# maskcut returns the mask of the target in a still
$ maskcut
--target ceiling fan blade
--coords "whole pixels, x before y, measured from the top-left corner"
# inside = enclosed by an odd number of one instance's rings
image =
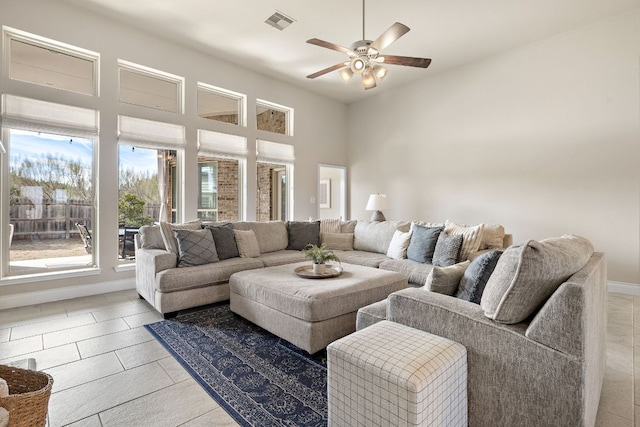
[[[387,55],[378,58],[383,58],[383,61],[379,61],[385,64],[399,65],[426,68],[430,65],[432,59],[426,58],[421,58],[401,56]]]
[[[312,74],[308,75],[307,78],[312,79],[321,76],[325,74],[342,68],[345,67],[345,63],[341,61],[341,63],[331,66]]]
[[[394,42],[409,31],[410,31],[409,27],[408,27],[403,24],[396,22],[388,29],[377,38],[370,46],[375,49],[379,52]]]
[[[329,42],[324,41],[316,38],[312,38],[312,39],[307,40],[307,43],[322,47],[329,49],[334,50],[345,53],[348,55],[353,55],[354,53],[352,50],[336,44]]]

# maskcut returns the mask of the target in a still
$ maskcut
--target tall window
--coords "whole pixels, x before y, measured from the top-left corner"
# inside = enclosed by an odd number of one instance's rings
[[[260,221],[279,220],[286,221],[293,218],[293,164],[295,160],[293,146],[267,141],[257,140],[257,186],[258,192],[256,204],[256,219]]]
[[[184,127],[177,125],[125,116],[118,116],[119,197],[118,202],[119,228],[118,232],[119,238],[118,257],[121,262],[132,262],[135,256],[133,238],[141,226],[160,221],[176,221],[179,192],[178,167],[185,141]]]
[[[290,136],[293,136],[293,109],[267,101],[258,99],[256,103],[256,117],[257,129]]]
[[[246,95],[234,92],[202,83],[198,83],[197,94],[197,98],[198,116],[206,119],[228,123],[245,127],[246,119],[245,107],[246,103]]]
[[[243,137],[204,130],[200,129],[198,133],[198,163],[199,175],[198,216],[203,219],[218,221],[233,221],[245,218],[243,207],[245,194],[244,188],[246,158],[247,152],[246,139]]]

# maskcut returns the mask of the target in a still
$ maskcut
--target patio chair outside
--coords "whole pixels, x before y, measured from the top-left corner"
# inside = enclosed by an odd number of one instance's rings
[[[77,223],[75,223],[76,226],[79,232],[81,238],[84,244],[85,249],[88,254],[92,254],[92,239],[91,234],[85,224]]]

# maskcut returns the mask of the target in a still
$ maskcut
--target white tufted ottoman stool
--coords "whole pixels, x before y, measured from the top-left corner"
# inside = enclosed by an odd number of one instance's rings
[[[410,327],[384,320],[331,343],[327,348],[328,362],[328,426],[467,426],[467,376],[466,349],[456,342]]]

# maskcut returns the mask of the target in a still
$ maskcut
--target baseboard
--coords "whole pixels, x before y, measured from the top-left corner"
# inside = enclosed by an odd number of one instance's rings
[[[128,279],[118,280],[91,284],[58,288],[40,291],[16,294],[0,297],[0,310],[4,309],[27,306],[75,298],[95,295],[131,289],[135,289],[135,277]]]
[[[611,292],[632,295],[636,295],[640,296],[640,284],[632,283],[620,282],[612,281],[608,281],[608,292]]]

